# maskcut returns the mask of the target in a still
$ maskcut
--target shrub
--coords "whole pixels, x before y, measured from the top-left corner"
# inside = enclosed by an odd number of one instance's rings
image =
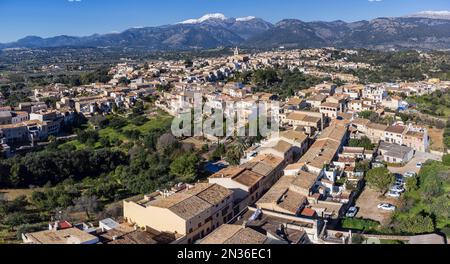
[[[395,178],[393,174],[391,174],[387,168],[376,168],[367,172],[366,180],[370,187],[374,188],[378,191],[383,192],[387,190],[390,185],[394,182]]]
[[[140,115],[142,116],[135,117],[131,122],[133,122],[131,123],[137,126],[141,126],[148,122],[150,120],[144,116]]]
[[[342,221],[342,227],[347,229],[351,229],[365,231],[374,230],[380,225],[379,222],[374,221],[372,220],[356,218],[344,218]]]
[[[115,129],[120,129],[127,125],[128,123],[126,119],[121,117],[112,117],[109,122],[109,126]]]
[[[411,234],[418,234],[429,233],[434,232],[434,225],[433,220],[428,216],[416,215],[411,217],[402,219],[401,220],[397,220],[396,226],[396,230],[402,233]]]
[[[446,154],[448,155],[444,155],[442,159],[443,164],[446,166],[450,166],[450,155]]]

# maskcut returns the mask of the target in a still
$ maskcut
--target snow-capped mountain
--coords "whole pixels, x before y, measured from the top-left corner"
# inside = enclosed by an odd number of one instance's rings
[[[450,11],[423,11],[421,12],[407,16],[408,17],[429,18],[434,19],[441,19],[450,20]]]
[[[97,34],[85,37],[59,36],[48,38],[42,38],[34,36],[26,37],[13,43],[0,44],[0,49],[23,47],[27,48],[70,47],[124,47],[141,48],[151,50],[178,50],[212,48],[223,46],[233,47],[237,45],[242,46],[260,48],[270,48],[282,46],[289,47],[314,47],[333,46],[349,48],[366,48],[385,49],[389,48],[408,49],[418,48],[425,49],[450,49],[450,11],[425,11],[408,17],[392,18],[379,18],[368,21],[360,21],[349,23],[342,21],[322,22],[324,21],[306,22],[294,19],[289,19],[281,21],[275,25],[258,18],[252,16],[236,18],[228,18],[224,15],[219,13],[205,15],[197,19],[190,19],[176,24],[153,27],[135,27],[119,33],[101,35]]]
[[[206,27],[220,27],[230,31],[236,34],[243,39],[247,39],[251,37],[261,33],[273,27],[272,24],[261,19],[257,18],[253,16],[249,16],[237,18],[227,18],[224,14],[218,13],[214,13],[212,14],[207,14],[197,19],[189,19],[179,23],[176,25],[196,25]]]
[[[227,18],[224,14],[218,13],[214,13],[212,14],[207,14],[197,19],[189,19],[181,22],[178,24],[198,24],[204,22],[208,20],[216,19],[217,20],[227,20]]]
[[[254,19],[256,19],[256,17],[252,16],[248,16],[246,17],[236,18],[236,21],[242,22],[246,21],[250,21]]]
[[[180,24],[199,24],[210,20],[227,21],[241,22],[245,22],[253,20],[258,18],[253,16],[249,16],[237,18],[227,18],[224,14],[220,13],[214,13],[212,14],[207,14],[197,19],[190,19],[177,23]]]
[[[177,24],[154,27],[135,27],[119,33],[81,37],[59,36],[51,38],[42,38],[33,36],[24,38],[14,43],[0,44],[0,48],[21,47],[29,47],[33,48],[42,47],[59,47],[63,46],[78,47],[140,47],[155,50],[174,50],[198,48],[213,48],[219,46],[235,46],[258,34],[262,33],[273,27],[272,24],[261,19],[253,17],[232,18],[228,18],[223,14],[216,13],[212,14],[207,14],[197,19],[190,19]]]

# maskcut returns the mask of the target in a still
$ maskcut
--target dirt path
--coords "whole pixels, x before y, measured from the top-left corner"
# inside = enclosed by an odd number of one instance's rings
[[[384,225],[389,224],[390,220],[393,213],[391,212],[382,210],[377,207],[379,203],[389,203],[397,206],[399,201],[398,199],[389,198],[381,195],[377,192],[367,187],[366,187],[361,194],[356,202],[356,206],[360,209],[356,217],[361,218],[374,220],[379,222]]]
[[[442,152],[445,150],[443,141],[444,139],[443,135],[444,131],[443,129],[431,128],[427,130],[431,139],[430,149],[433,150]]]

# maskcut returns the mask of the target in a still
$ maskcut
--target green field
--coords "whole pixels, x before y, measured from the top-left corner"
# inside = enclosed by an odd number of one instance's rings
[[[98,130],[99,137],[100,137],[99,141],[95,143],[94,148],[98,149],[103,147],[101,143],[100,144],[101,139],[108,139],[111,144],[114,144],[122,142],[127,142],[131,140],[123,132],[137,130],[143,135],[147,135],[150,131],[161,128],[164,128],[170,125],[173,119],[173,117],[166,113],[162,111],[158,111],[156,116],[152,117],[144,124],[140,126],[134,125],[129,120],[127,125],[120,129],[116,129],[109,127],[102,129]],[[73,140],[59,146],[60,149],[69,146],[74,146],[78,150],[83,149],[87,147],[87,145],[82,143],[77,140]]]
[[[164,127],[169,126],[173,119],[174,118],[166,113],[160,111],[156,117],[152,118],[148,122],[141,126],[137,126],[133,124],[129,124],[123,128],[123,131],[137,130],[144,134],[148,133],[153,130]],[[123,140],[119,134],[117,135],[113,134],[109,136],[118,136],[118,138]]]

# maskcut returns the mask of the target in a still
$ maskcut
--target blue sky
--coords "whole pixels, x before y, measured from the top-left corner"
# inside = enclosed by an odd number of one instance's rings
[[[450,0],[444,0],[0,0],[0,42],[14,41],[28,35],[35,35],[45,37],[65,34],[79,36],[101,33],[119,32],[131,27],[148,26],[154,26],[174,23],[191,18],[197,18],[207,13],[222,13],[229,17],[257,16],[271,22],[276,22],[284,18],[295,18],[307,21],[318,20],[330,21],[339,19],[347,21],[353,21],[385,16],[400,16],[427,10],[450,10]]]

